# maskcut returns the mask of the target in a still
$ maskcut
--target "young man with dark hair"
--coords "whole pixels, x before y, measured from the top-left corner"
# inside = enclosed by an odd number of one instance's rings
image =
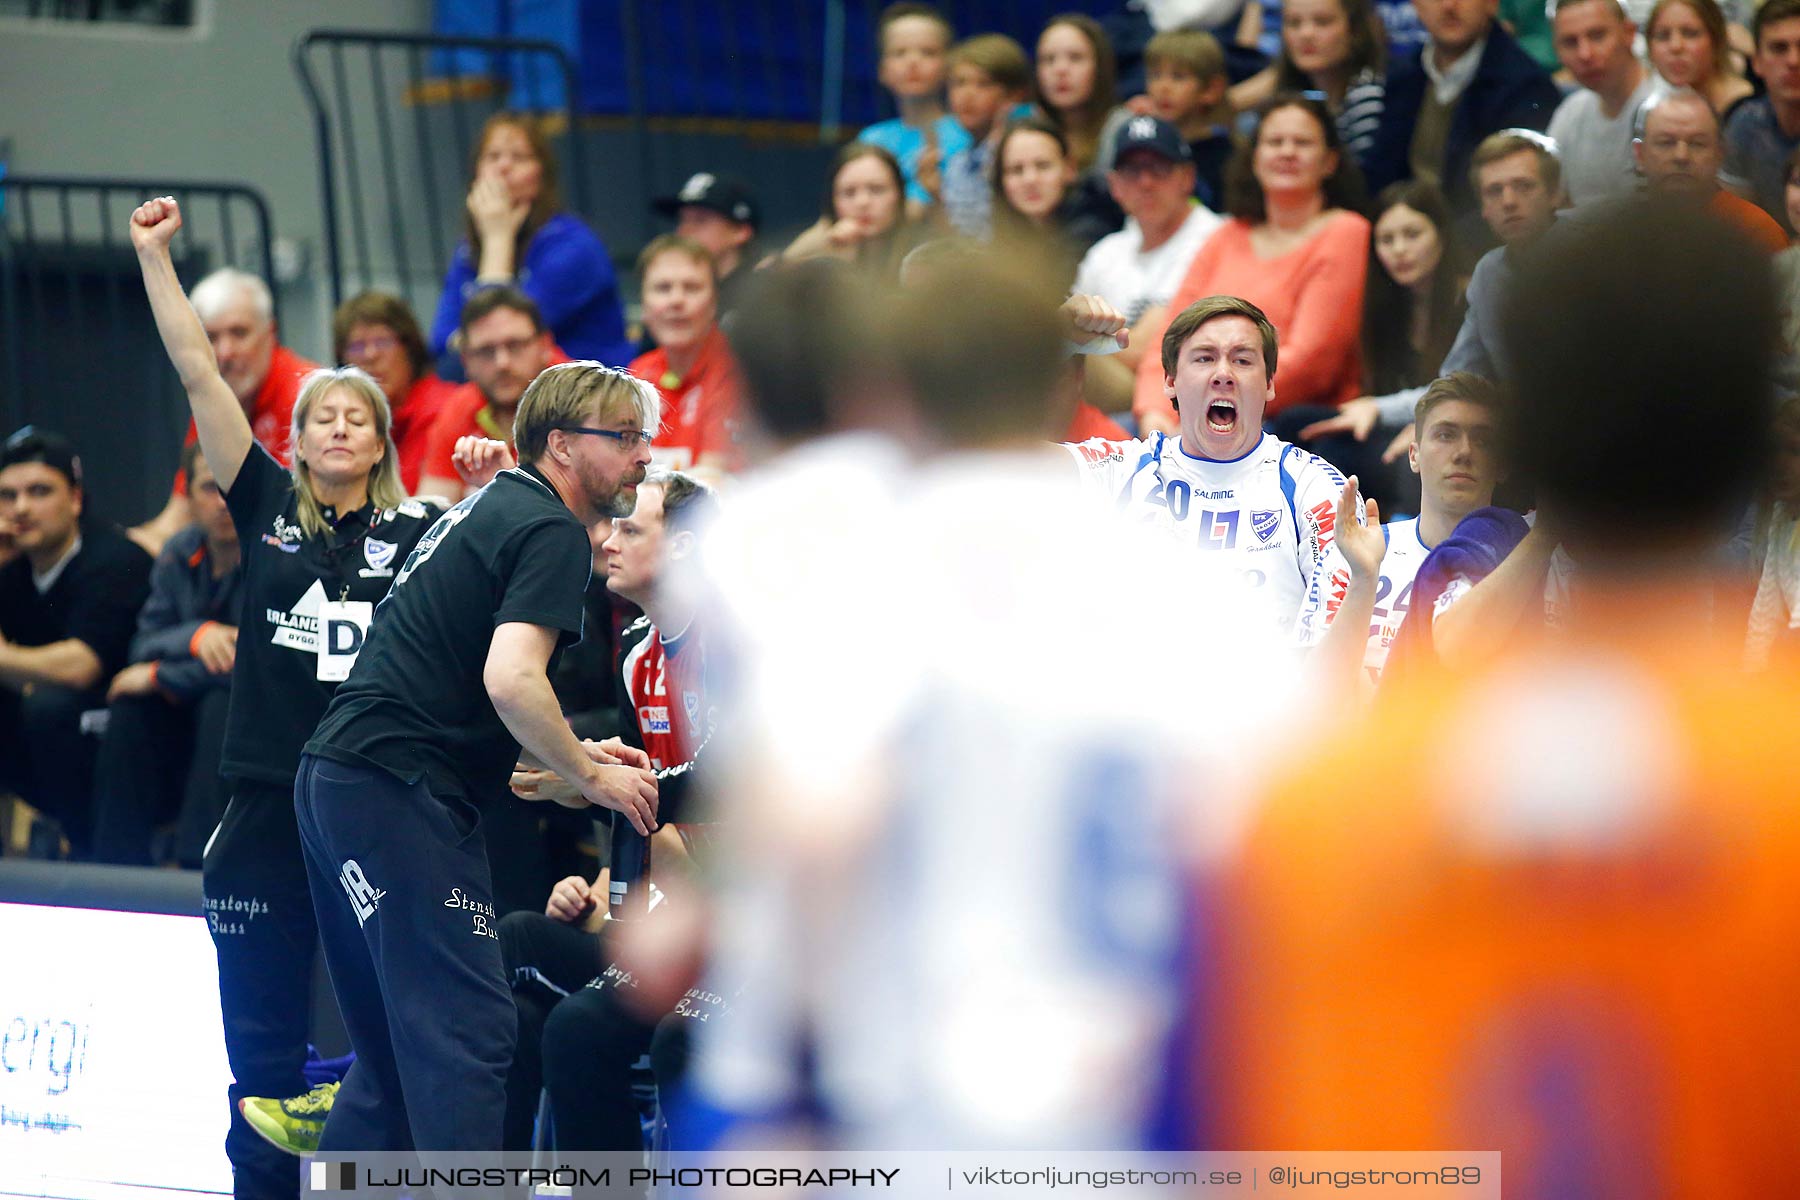
[[[1755,52],[1751,63],[1768,88],[1765,95],[1744,100],[1734,108],[1724,127],[1725,154],[1724,181],[1735,191],[1758,204],[1772,217],[1785,223],[1786,209],[1784,200],[1785,164],[1800,145],[1800,0],[1768,0],[1756,12],[1753,23]]]
[[[112,527],[83,517],[82,466],[72,444],[57,434],[28,427],[12,435],[0,450],[0,523],[7,527],[17,554],[0,569],[0,783],[59,821],[78,857],[89,852],[92,829],[91,785],[98,740],[83,733],[83,714],[106,707],[106,683],[125,665],[137,615],[148,590],[151,560],[141,548]]]
[[[479,290],[464,307],[459,334],[460,350],[472,387],[452,395],[436,415],[428,440],[419,494],[457,500],[464,491],[452,458],[456,444],[461,437],[478,436],[512,443],[514,418],[527,387],[547,366],[568,360],[556,347],[534,300],[513,287],[492,287]]]
[[[1335,537],[1340,502],[1355,490],[1328,462],[1264,432],[1263,414],[1275,388],[1278,347],[1275,328],[1257,306],[1238,297],[1214,296],[1195,302],[1169,322],[1160,349],[1165,394],[1176,405],[1180,433],[1125,441],[1094,440],[1065,446],[1091,495],[1141,516],[1180,543],[1219,555],[1239,567],[1271,627],[1287,635],[1301,621],[1323,620],[1309,611],[1323,602],[1321,567]],[[1360,525],[1365,507],[1357,500],[1351,509]]]
[[[1342,609],[1352,581],[1352,570],[1334,550],[1328,571],[1324,606],[1308,613],[1315,618],[1299,631],[1302,644],[1314,644],[1324,636],[1316,618],[1366,622],[1369,636],[1362,662],[1366,687],[1379,683],[1389,650],[1410,610],[1414,575],[1432,548],[1448,537],[1471,511],[1488,506],[1503,475],[1500,459],[1500,399],[1498,389],[1489,381],[1468,373],[1452,373],[1433,381],[1417,404],[1414,425],[1419,434],[1409,447],[1409,466],[1420,477],[1421,511],[1417,517],[1389,522],[1381,528],[1386,546],[1370,611]]]

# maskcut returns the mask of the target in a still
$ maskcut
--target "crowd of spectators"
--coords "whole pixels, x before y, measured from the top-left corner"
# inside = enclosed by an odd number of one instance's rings
[[[530,115],[498,112],[478,137],[459,241],[428,329],[398,295],[366,290],[333,314],[329,356],[381,418],[401,493],[378,498],[390,515],[400,494],[457,505],[494,475],[471,468],[472,440],[509,462],[520,401],[548,367],[588,360],[627,370],[661,397],[651,477],[633,521],[594,526],[586,640],[551,677],[578,735],[659,746],[671,713],[612,683],[617,649],[676,653],[675,607],[648,583],[630,584],[632,539],[684,532],[692,495],[729,506],[734,478],[784,432],[750,417],[745,382],[774,339],[801,359],[826,352],[770,322],[749,297],[762,279],[785,279],[789,300],[851,278],[883,295],[937,285],[966,263],[1025,263],[1062,312],[1072,364],[1058,380],[1052,436],[1069,441],[1123,504],[1170,447],[1208,467],[1272,454],[1275,485],[1291,448],[1305,459],[1317,578],[1296,642],[1318,646],[1330,613],[1351,611],[1367,571],[1325,553],[1340,487],[1339,526],[1365,519],[1354,493],[1378,501],[1395,597],[1436,548],[1491,519],[1499,533],[1470,552],[1483,571],[1440,577],[1426,615],[1446,662],[1489,640],[1473,625],[1519,597],[1551,627],[1582,585],[1552,522],[1482,515],[1533,508],[1532,480],[1511,480],[1496,447],[1530,347],[1520,344],[1512,298],[1517,279],[1647,194],[1729,230],[1771,262],[1784,308],[1775,382],[1791,392],[1769,434],[1780,468],[1717,541],[1733,569],[1711,617],[1738,630],[1748,665],[1764,671],[1800,645],[1800,417],[1791,396],[1800,368],[1800,0],[1769,0],[1736,22],[1713,0],[1659,0],[1640,26],[1622,0],[1556,0],[1530,30],[1486,0],[1285,0],[1273,29],[1232,18],[1157,28],[1121,55],[1102,22],[1074,13],[1047,22],[1031,49],[992,31],[965,37],[931,4],[891,4],[879,18],[879,78],[897,113],[842,146],[823,179],[819,219],[782,245],[762,245],[762,207],[747,181],[700,171],[655,206],[673,224],[636,257],[641,322],[629,329],[612,252],[561,199],[550,142]],[[54,431],[25,428],[0,451],[0,784],[42,815],[33,854],[198,868],[232,792],[219,773],[236,670],[244,556],[289,549],[281,514],[256,544],[226,506],[238,464],[215,473],[191,428],[169,499],[157,517],[126,531],[85,510],[80,450]],[[189,300],[253,441],[240,454],[283,496],[307,411],[295,407],[316,364],[281,343],[264,281],[223,269],[194,286]],[[585,823],[532,814],[521,842],[489,839],[534,866],[508,872],[505,910],[544,907],[537,921],[575,927],[607,907],[575,847],[605,843]],[[576,1093],[568,1015],[612,1000],[579,994],[571,1003],[539,995],[532,1023],[547,1053],[512,1082],[506,1138],[523,1145],[538,1083]],[[1209,427],[1175,357],[1220,321],[1239,323],[1215,348],[1264,372],[1253,407],[1235,390]],[[1406,637],[1404,601],[1370,614],[1366,691]],[[611,948],[583,932],[554,994],[576,991]],[[267,617],[279,642],[318,613],[304,601]],[[661,1030],[638,1022],[607,1047],[634,1060]],[[366,540],[364,579],[392,576],[394,545]],[[508,959],[531,955],[517,924],[502,926]],[[1158,473],[1151,502],[1173,510],[1177,490]],[[630,1110],[607,1110],[607,1136],[635,1128]],[[637,448],[632,432],[560,425]],[[668,744],[665,757],[695,755],[697,734]]]

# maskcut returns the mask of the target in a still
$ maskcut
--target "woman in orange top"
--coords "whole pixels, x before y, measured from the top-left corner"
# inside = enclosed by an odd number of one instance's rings
[[[1228,220],[1201,247],[1169,305],[1162,326],[1194,301],[1216,293],[1241,297],[1261,307],[1276,327],[1280,345],[1280,373],[1269,398],[1267,416],[1298,406],[1338,405],[1361,394],[1360,329],[1370,233],[1370,223],[1359,213],[1364,195],[1360,172],[1342,151],[1335,122],[1322,103],[1292,93],[1273,98],[1263,111],[1254,139],[1235,152],[1226,177]],[[1175,433],[1178,420],[1165,394],[1160,355],[1151,353],[1140,364],[1133,407],[1142,430]]]
[[[644,326],[658,346],[630,364],[630,373],[656,384],[663,398],[663,424],[653,445],[653,460],[660,466],[688,471],[712,481],[737,467],[736,428],[740,385],[735,361],[717,321],[717,282],[715,262],[705,248],[690,240],[667,234],[648,243],[639,259]]]

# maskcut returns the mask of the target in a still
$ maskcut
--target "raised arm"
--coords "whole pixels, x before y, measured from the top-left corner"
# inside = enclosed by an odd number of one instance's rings
[[[187,300],[170,257],[169,244],[183,221],[176,200],[164,197],[147,201],[132,213],[130,232],[159,334],[187,394],[202,450],[221,488],[229,491],[253,444],[252,429],[236,396],[221,376],[208,338],[199,318]]]

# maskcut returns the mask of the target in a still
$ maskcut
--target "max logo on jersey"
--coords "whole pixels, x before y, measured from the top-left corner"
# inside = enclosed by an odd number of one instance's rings
[[[1276,510],[1256,510],[1251,513],[1251,529],[1260,542],[1267,544],[1280,527],[1280,513]]]

